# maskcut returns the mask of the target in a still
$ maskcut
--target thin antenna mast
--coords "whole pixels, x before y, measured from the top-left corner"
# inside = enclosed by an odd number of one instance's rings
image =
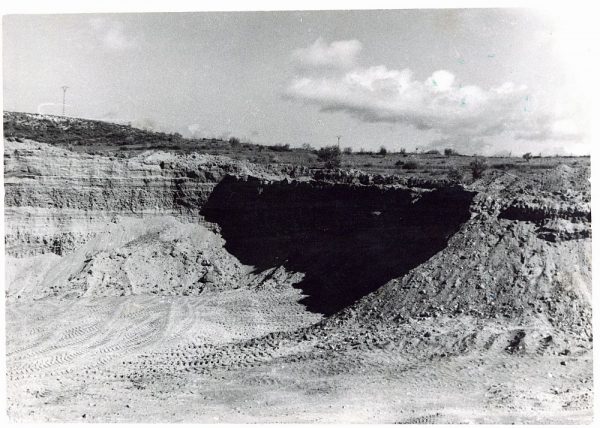
[[[62,111],[62,115],[65,116],[65,106],[66,92],[69,87],[67,86],[62,86],[61,88],[63,91],[63,96]]]

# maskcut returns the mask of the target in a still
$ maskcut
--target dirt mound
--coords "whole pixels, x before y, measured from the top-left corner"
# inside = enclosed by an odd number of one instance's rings
[[[245,271],[244,267],[223,248],[224,240],[200,224],[182,224],[172,217],[159,217],[152,219],[122,219],[96,235],[94,239],[70,254],[60,257],[53,254],[46,254],[33,259],[36,266],[35,276],[31,276],[31,259],[10,259],[8,265],[8,296],[9,300],[22,299],[36,299],[50,296],[71,297],[88,297],[148,294],[165,295],[197,295],[206,289],[221,289],[238,287]]]
[[[350,332],[357,324],[383,330],[387,329],[389,324],[403,323],[412,319],[435,320],[447,317],[454,319],[465,315],[488,320],[509,320],[513,323],[538,327],[543,324],[556,334],[577,337],[585,341],[592,341],[591,318],[591,238],[589,202],[589,187],[583,179],[589,171],[577,171],[569,167],[561,167],[549,172],[541,179],[531,179],[503,174],[490,178],[471,205],[471,217],[449,241],[447,247],[403,277],[392,280],[370,295],[328,320],[331,325],[342,326],[347,323]],[[559,230],[553,238],[547,237],[549,227]],[[557,199],[556,195],[561,195],[560,202],[550,206],[548,201]],[[526,216],[515,215],[516,207],[521,207]],[[550,184],[545,180],[551,177],[561,178]]]

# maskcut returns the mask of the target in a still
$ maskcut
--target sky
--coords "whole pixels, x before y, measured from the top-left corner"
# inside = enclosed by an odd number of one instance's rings
[[[47,15],[9,15],[3,17],[3,70],[4,110],[62,115],[62,86],[66,86],[66,115],[110,121],[197,137],[236,137],[257,143],[323,146],[336,144],[341,135],[341,146],[374,151],[383,145],[389,150],[423,150],[451,148],[465,154],[586,154],[590,152],[590,74],[585,62],[591,55],[591,42],[572,19],[526,9],[424,9],[418,10],[98,14]]]

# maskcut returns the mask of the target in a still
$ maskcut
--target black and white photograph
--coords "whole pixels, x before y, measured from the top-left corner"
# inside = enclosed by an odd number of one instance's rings
[[[598,52],[586,7],[420,7],[416,5],[367,9],[370,5],[279,9],[279,5],[205,9],[199,6],[126,9],[54,9],[50,5],[34,13],[13,9],[2,14],[3,176],[4,386],[4,418],[10,423],[497,424],[591,424],[594,418],[592,253],[591,211],[592,101],[599,77],[591,63]]]

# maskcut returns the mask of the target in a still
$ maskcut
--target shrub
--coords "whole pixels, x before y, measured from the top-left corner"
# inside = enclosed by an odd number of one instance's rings
[[[414,170],[419,168],[419,163],[414,160],[408,160],[408,161],[404,163],[403,162],[402,169],[410,170]]]
[[[308,151],[312,151],[313,149],[313,147],[308,143],[303,143],[301,147],[304,150]]]
[[[290,145],[288,144],[276,144],[278,145],[273,145],[267,146],[271,151],[280,152],[291,151]]]
[[[388,152],[386,148],[384,147],[386,146],[381,146],[378,153],[379,155],[386,156]]]
[[[241,143],[239,139],[235,137],[231,137],[229,140],[229,143],[231,147],[236,149],[240,147],[241,145]]]
[[[528,163],[532,157],[532,154],[530,152],[523,154],[523,159],[525,159]]]
[[[455,183],[457,184],[462,182],[463,178],[463,174],[459,169],[455,167],[451,167],[447,173],[447,177],[450,182]]]
[[[401,148],[399,151],[400,154],[404,157],[408,156],[407,155],[406,150],[405,148]]]
[[[318,159],[325,163],[325,168],[337,168],[341,166],[341,152],[338,146],[329,146],[328,147],[324,147],[320,149],[317,153]]]
[[[509,163],[498,163],[500,164],[495,164],[491,166],[492,168],[502,170],[506,170],[510,169],[513,165]]]
[[[483,172],[488,168],[488,166],[487,162],[483,159],[475,158],[469,165],[473,178],[476,179],[480,178],[483,176]]]
[[[445,150],[444,148],[444,155],[447,156],[451,156],[458,155],[458,154],[455,150],[450,148],[446,148]]]
[[[352,154],[352,148],[350,147],[346,147],[343,149],[343,153],[346,154]]]

